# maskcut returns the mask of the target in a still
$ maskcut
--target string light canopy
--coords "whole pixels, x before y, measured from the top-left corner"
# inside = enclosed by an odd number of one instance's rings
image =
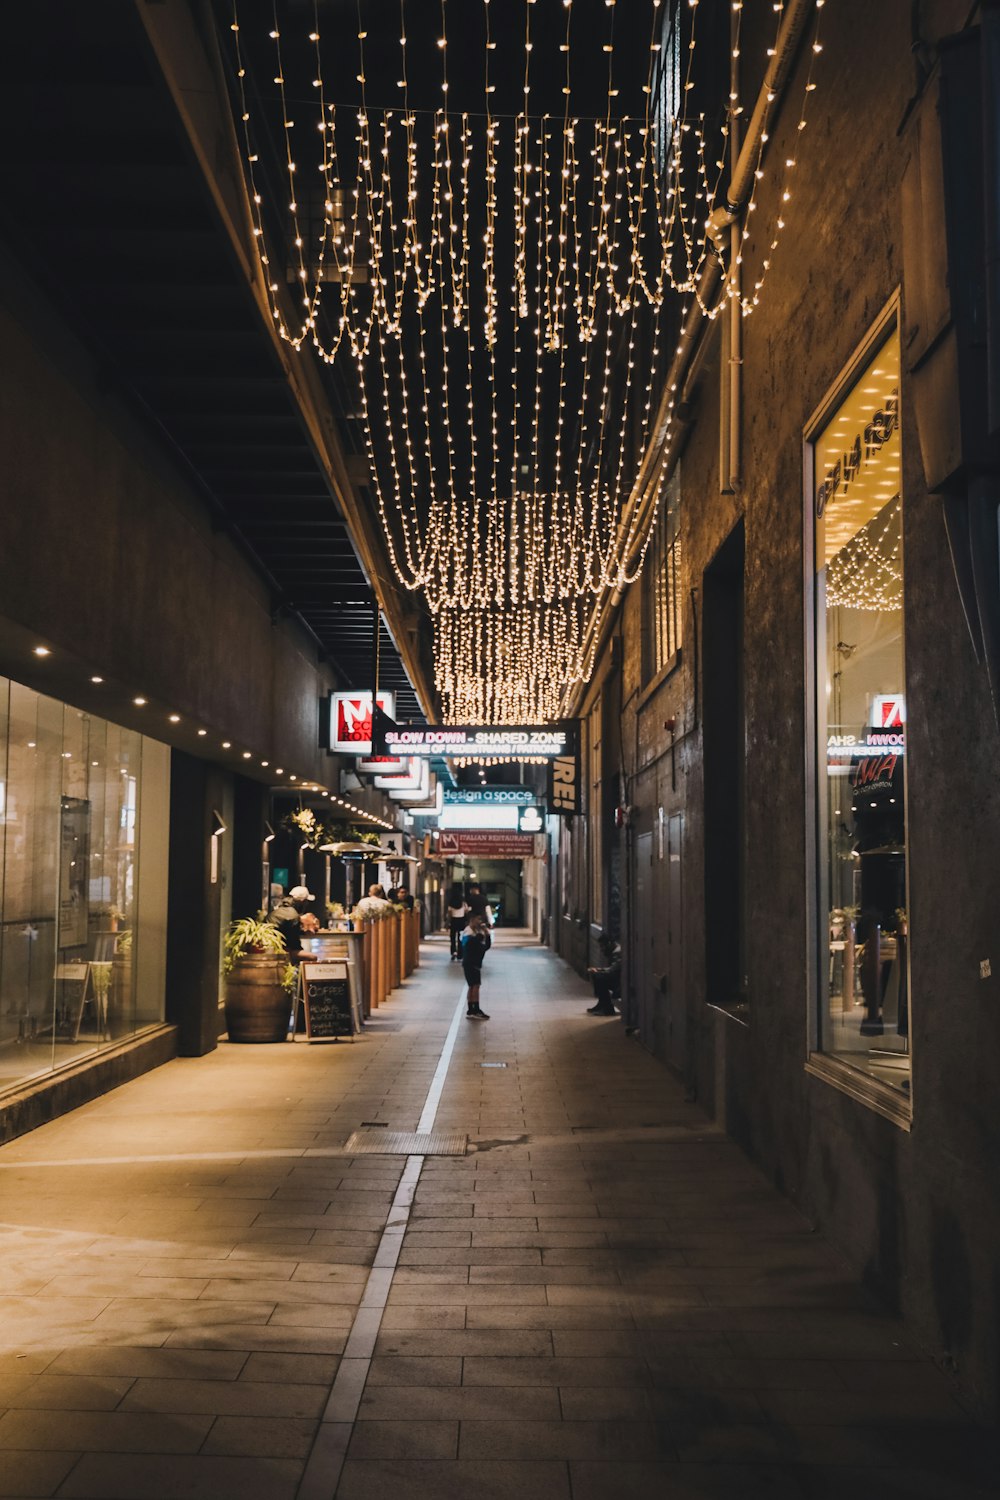
[[[592,622],[606,593],[635,581],[646,553],[632,496],[652,433],[672,336],[689,311],[713,246],[706,229],[721,196],[729,128],[744,108],[736,89],[714,125],[688,108],[695,93],[699,0],[522,0],[504,4],[501,29],[495,0],[398,0],[398,29],[388,35],[385,3],[357,0],[355,25],[320,4],[275,0],[266,8],[234,0],[230,23],[254,240],[280,338],[346,370],[356,393],[371,486],[393,571],[402,587],[422,594],[433,619],[436,681],[445,717],[465,722],[538,722],[561,715],[573,690],[593,670]],[[788,156],[776,225],[762,240],[769,248],[748,295],[730,264],[721,303],[701,309],[709,318],[736,295],[746,315],[756,306],[782,229],[794,159]],[[734,58],[740,50],[742,0],[735,0]],[[748,226],[764,173],[762,144]],[[814,84],[810,65],[799,128]]]

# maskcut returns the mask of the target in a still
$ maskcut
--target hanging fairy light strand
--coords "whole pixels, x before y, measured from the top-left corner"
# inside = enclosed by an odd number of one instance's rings
[[[284,197],[269,195],[250,108],[245,47],[234,0],[232,32],[254,238],[277,332],[296,350],[309,345],[329,364],[345,349],[352,355],[372,492],[393,570],[405,588],[423,593],[434,622],[437,683],[449,713],[544,718],[591,669],[594,612],[605,593],[637,578],[649,542],[630,499],[652,431],[666,348],[664,312],[672,293],[694,300],[712,245],[704,228],[721,196],[727,123],[715,150],[704,116],[687,110],[695,83],[698,0],[687,0],[686,60],[674,117],[653,106],[665,37],[663,0],[649,0],[648,63],[638,112],[618,111],[615,0],[608,0],[605,37],[586,37],[566,0],[556,76],[563,106],[551,117],[534,106],[546,68],[535,0],[525,0],[520,101],[511,116],[497,110],[491,0],[482,0],[482,114],[451,108],[448,0],[437,0],[438,97],[431,110],[417,110],[411,97],[406,0],[399,0],[399,108],[372,108],[367,93],[365,3],[357,0],[357,106],[333,103],[324,67],[317,0],[308,33],[291,4],[283,30],[279,0],[271,0],[271,26],[249,51],[272,59]],[[606,97],[600,113],[587,116],[574,97],[573,55],[596,43],[607,59]],[[790,150],[768,256],[747,294],[724,265],[727,296],[740,295],[744,316],[757,305],[784,221],[796,155]],[[798,128],[804,130],[824,0],[816,0],[816,31]],[[763,141],[742,238],[746,246],[763,174]],[[733,57],[741,51],[742,0],[734,0]],[[468,652],[477,653],[486,687],[468,671]],[[730,120],[742,111],[737,85],[730,97]],[[667,478],[660,468],[652,481],[654,502]],[[316,123],[317,162],[306,161]],[[271,226],[287,224],[283,248]],[[669,435],[677,395],[666,404]]]

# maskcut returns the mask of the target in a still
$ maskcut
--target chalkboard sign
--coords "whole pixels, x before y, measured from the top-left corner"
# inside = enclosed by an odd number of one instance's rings
[[[353,1037],[356,1031],[353,989],[353,975],[347,962],[304,963],[300,964],[301,996],[304,1004],[307,1041],[335,1040],[341,1037]]]

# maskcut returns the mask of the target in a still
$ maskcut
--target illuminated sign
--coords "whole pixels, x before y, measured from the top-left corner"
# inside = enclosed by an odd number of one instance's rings
[[[521,810],[518,821],[518,832],[534,834],[544,830],[544,820],[541,810],[536,806],[530,806]]]
[[[329,695],[329,748],[335,752],[371,756],[371,739],[372,695],[370,690],[349,692],[334,692]],[[391,716],[394,711],[394,696],[390,690],[378,692],[378,703],[383,712]]]
[[[518,832],[475,830],[458,832],[445,831],[441,833],[438,852],[441,857],[450,858],[460,855],[472,855],[482,859],[531,858],[535,851],[534,836]]]
[[[565,755],[572,749],[575,737],[573,727],[568,725],[552,727],[526,726],[462,726],[434,725],[421,727],[388,727],[384,734],[384,750],[393,756],[507,758],[511,759],[552,758]]]
[[[579,767],[576,755],[572,754],[558,757],[552,761],[549,771],[548,805],[553,813],[563,816],[572,816],[580,811]]]
[[[530,806],[535,802],[535,794],[531,787],[515,786],[460,787],[445,789],[444,800],[445,804]]]
[[[430,766],[427,760],[414,757],[408,759],[406,775],[377,776],[373,779],[375,787],[388,793],[391,799],[401,802],[425,802],[430,796]]]
[[[408,774],[408,760],[386,756],[374,757],[368,756],[357,759],[356,771],[361,774],[391,776]]]

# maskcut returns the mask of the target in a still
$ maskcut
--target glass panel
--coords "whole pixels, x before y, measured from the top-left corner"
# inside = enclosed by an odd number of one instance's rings
[[[137,1030],[133,984],[138,862],[137,838],[142,742],[140,735],[51,700],[21,685],[0,680],[0,1090],[19,1085],[131,1035]],[[162,997],[155,998],[156,1020],[162,1017]]]
[[[820,840],[823,977],[819,1034],[821,1048],[906,1091],[909,1087],[908,928],[906,888],[905,719],[899,405],[899,336],[894,330],[816,441],[817,677],[819,693]]]

